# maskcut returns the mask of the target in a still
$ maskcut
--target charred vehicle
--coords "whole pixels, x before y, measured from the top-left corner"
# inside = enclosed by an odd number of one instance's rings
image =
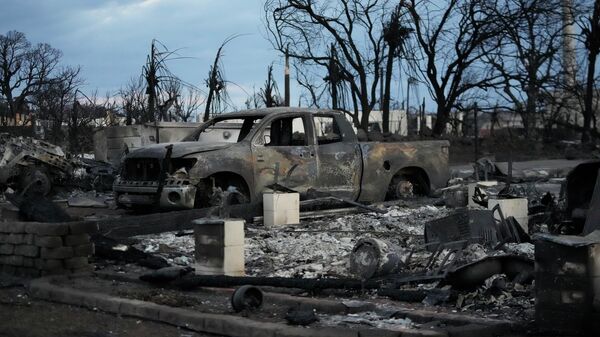
[[[449,176],[448,161],[449,142],[445,141],[384,142],[359,142],[351,125],[342,113],[337,111],[294,108],[268,108],[221,115],[205,123],[181,142],[169,144],[156,144],[133,151],[124,158],[120,175],[115,181],[113,187],[118,204],[126,207],[151,206],[178,209],[211,206],[214,202],[214,196],[225,191],[235,191],[238,202],[261,202],[263,191],[274,184],[299,192],[301,196],[312,190],[328,193],[337,197],[364,202],[373,202],[399,198],[408,193],[427,195],[434,189],[445,186]]]
[[[11,137],[6,134],[0,134],[0,192],[4,191],[7,186],[17,190],[22,191],[27,190],[33,194],[46,195],[50,193],[53,185],[61,183],[68,179],[73,168],[72,164],[60,147],[43,141],[25,137]]]

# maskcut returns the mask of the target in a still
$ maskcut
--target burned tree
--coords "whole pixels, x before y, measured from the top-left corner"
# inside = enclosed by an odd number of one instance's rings
[[[272,44],[282,53],[288,52],[290,58],[295,59],[295,66],[306,72],[308,68],[319,69],[328,73],[327,77],[331,88],[333,105],[351,115],[355,125],[364,130],[368,129],[369,115],[378,101],[378,87],[380,83],[381,73],[388,47],[385,41],[381,22],[388,22],[388,13],[393,11],[391,1],[381,0],[328,1],[314,0],[268,0],[265,4],[266,22]],[[347,98],[350,102],[339,102],[337,89],[341,79],[345,79],[349,89]],[[304,82],[303,87],[314,88],[319,85]],[[344,109],[345,104],[352,105],[352,109]],[[318,95],[313,91],[310,96],[315,99]],[[305,81],[311,76],[304,76]]]
[[[529,138],[531,129],[536,127],[538,121],[543,118],[541,100],[545,97],[551,96],[556,87],[556,80],[559,76],[560,70],[559,63],[560,39],[563,29],[559,0],[503,0],[496,3],[485,10],[495,19],[499,34],[487,41],[484,51],[490,50],[485,55],[485,62],[491,66],[498,79],[498,92],[509,104],[506,109],[514,112],[521,116],[525,137]]]
[[[427,0],[407,0],[406,7],[410,16],[414,34],[422,59],[418,64],[420,74],[426,83],[430,94],[437,106],[437,117],[432,134],[439,136],[445,132],[450,113],[456,106],[462,95],[474,89],[484,89],[490,87],[490,81],[493,76],[481,62],[484,55],[491,51],[486,48],[484,43],[497,34],[494,18],[482,10],[487,2],[482,0],[447,0],[442,2]]]
[[[70,122],[71,107],[76,95],[78,88],[83,84],[83,80],[79,76],[80,68],[72,68],[68,67],[60,71],[56,78],[50,78],[44,84],[40,85],[32,95],[31,100],[32,105],[36,108],[39,119],[50,122],[50,134],[45,137],[55,143],[60,143],[64,138],[63,124]]]
[[[208,91],[203,119],[206,122],[210,117],[222,112],[223,108],[222,107],[223,103],[228,99],[226,88],[226,80],[224,79],[223,68],[221,61],[223,49],[228,43],[240,35],[233,35],[235,36],[228,37],[221,45],[218,49],[213,64],[208,72],[208,77],[205,81],[209,91]]]
[[[2,125],[15,124],[22,114],[26,113],[27,105],[32,96],[43,86],[63,80],[60,76],[55,75],[61,56],[61,52],[47,44],[41,43],[33,46],[22,32],[10,31],[5,35],[0,35],[0,96],[6,104],[8,113],[1,118]]]
[[[146,83],[147,110],[140,122],[159,121],[170,119],[167,113],[168,108],[172,105],[175,99],[169,92],[169,86],[174,82],[181,83],[181,80],[170,71],[167,66],[167,62],[177,58],[177,50],[171,51],[163,44],[157,40],[152,40],[150,53],[147,57],[147,61],[143,68],[143,77]]]
[[[403,17],[402,8],[404,1],[401,1],[394,10],[389,21],[385,24],[383,32],[384,39],[388,47],[388,49],[385,61],[385,74],[384,72],[385,84],[383,87],[383,95],[381,104],[383,131],[385,133],[389,132],[389,126],[391,91],[391,83],[393,70],[394,60],[401,55],[404,50],[404,43],[412,29],[403,26]]]
[[[146,109],[146,102],[144,89],[145,85],[143,79],[140,77],[135,77],[130,79],[126,86],[121,88],[118,93],[121,103],[121,110],[125,113],[126,121],[126,125],[130,125],[140,121],[144,118],[144,114]]]
[[[282,106],[283,104],[276,82],[273,77],[273,65],[269,65],[267,73],[267,78],[264,85],[264,88],[261,88],[260,93],[260,97],[265,107],[271,107]]]

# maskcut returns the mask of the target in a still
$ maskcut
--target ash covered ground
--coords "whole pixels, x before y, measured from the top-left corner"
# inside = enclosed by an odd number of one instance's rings
[[[270,276],[307,278],[330,277],[353,277],[348,272],[349,255],[358,239],[371,237],[384,240],[396,246],[404,256],[408,256],[412,248],[418,247],[411,257],[410,267],[416,269],[423,267],[430,253],[418,248],[424,243],[423,235],[425,224],[429,221],[447,216],[452,209],[432,205],[433,200],[406,202],[386,207],[386,213],[363,213],[309,220],[303,220],[300,224],[274,228],[269,228],[259,225],[247,225],[245,244],[246,274],[252,276]],[[138,236],[136,247],[150,253],[156,253],[164,257],[171,263],[182,265],[192,265],[194,260],[194,239],[192,235],[179,236],[174,232],[152,235]],[[492,251],[478,244],[472,244],[465,249],[461,258],[465,262],[475,261],[489,255],[511,253],[533,257],[533,246],[529,244],[506,244],[501,251]]]

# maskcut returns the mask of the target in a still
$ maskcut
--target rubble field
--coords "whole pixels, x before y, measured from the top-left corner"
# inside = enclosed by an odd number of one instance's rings
[[[364,213],[329,217],[302,221],[297,225],[291,225],[274,228],[266,228],[259,224],[246,225],[245,251],[246,275],[259,277],[316,278],[349,278],[356,277],[349,272],[349,257],[357,241],[363,238],[383,239],[395,245],[403,254],[402,258],[406,258],[413,249],[407,272],[413,272],[424,268],[431,253],[422,248],[425,223],[451,214],[452,209],[442,206],[433,206],[437,199],[421,199],[401,202],[385,207],[386,213]],[[449,299],[427,304],[418,302],[407,304],[416,308],[429,309],[451,313],[465,313],[479,317],[514,320],[526,323],[533,319],[533,294],[531,285],[511,284],[501,274],[486,281],[481,287],[456,293]],[[140,236],[132,238],[136,243],[132,245],[145,252],[159,255],[173,265],[194,266],[194,235],[179,235],[173,232]],[[529,243],[508,243],[496,251],[479,244],[471,244],[462,252],[461,263],[476,261],[489,256],[508,254],[533,258],[533,245]],[[352,316],[337,317],[331,316],[325,318],[327,322],[373,326],[403,325],[412,323],[394,319],[384,318],[374,313],[362,313]],[[392,307],[399,302],[377,295],[376,290],[344,294],[340,299],[353,300],[366,300],[375,302],[383,308]],[[436,283],[417,283],[405,284],[401,289],[426,291],[436,287]],[[120,271],[127,274],[127,269],[138,266],[129,265],[121,267]],[[327,292],[319,294],[305,294],[315,296],[327,296]]]

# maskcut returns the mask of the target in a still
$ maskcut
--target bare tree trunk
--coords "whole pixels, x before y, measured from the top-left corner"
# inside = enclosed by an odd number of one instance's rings
[[[391,49],[388,53],[386,63],[385,80],[383,100],[382,113],[383,132],[388,134],[389,130],[390,109],[391,83],[393,69],[394,55]]]
[[[442,105],[438,103],[438,105],[436,113],[436,122],[433,129],[433,135],[434,135],[438,136],[443,134],[446,130],[446,126],[449,118],[449,109]]]
[[[590,53],[588,56],[588,69],[586,83],[586,87],[584,101],[584,118],[583,123],[582,142],[586,143],[590,141],[590,132],[592,119],[593,113],[594,115],[593,106],[594,90],[595,78],[594,78],[596,66],[597,54],[595,53]]]

